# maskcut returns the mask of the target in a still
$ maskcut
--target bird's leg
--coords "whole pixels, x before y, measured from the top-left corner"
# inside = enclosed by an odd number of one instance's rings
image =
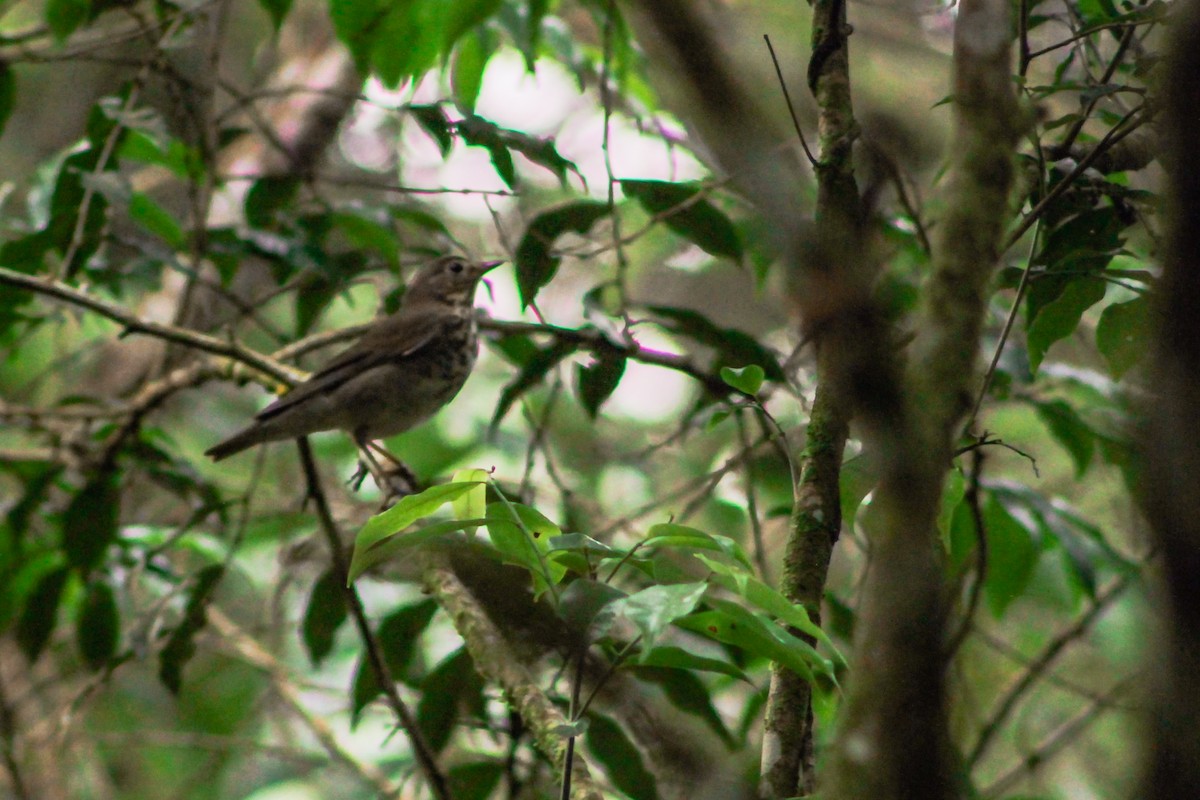
[[[419,492],[420,486],[417,476],[397,457],[377,442],[370,442],[367,447],[391,463],[392,467],[388,470],[388,474],[397,476],[407,484],[408,493]]]
[[[363,436],[355,435],[355,440],[360,452],[360,459],[358,469],[349,482],[356,492],[369,472],[377,485],[386,495],[385,500],[413,493],[418,485],[415,475],[405,466],[383,448]],[[376,453],[382,454],[391,462],[391,466],[385,467],[376,457]]]

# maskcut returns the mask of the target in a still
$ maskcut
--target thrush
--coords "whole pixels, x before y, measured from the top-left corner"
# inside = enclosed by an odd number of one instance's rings
[[[503,261],[474,262],[458,256],[444,256],[421,268],[410,283],[396,312],[375,322],[360,340],[256,415],[253,424],[205,452],[217,461],[262,443],[296,438],[317,432],[338,429],[348,432],[369,457],[370,441],[401,433],[425,421],[457,395],[473,368],[478,352],[477,323],[473,299],[480,277]]]

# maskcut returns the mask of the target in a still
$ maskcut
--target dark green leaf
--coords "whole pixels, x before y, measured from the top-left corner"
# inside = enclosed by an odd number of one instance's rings
[[[595,360],[587,366],[579,365],[577,371],[578,390],[580,402],[591,418],[596,419],[599,408],[612,394],[619,384],[626,366],[626,358],[624,354],[614,349],[606,347],[594,352]]]
[[[501,133],[501,129],[493,123],[478,116],[471,116],[457,124],[456,129],[462,137],[464,141],[471,145],[483,147],[488,150],[493,165],[497,173],[509,188],[515,188],[517,178],[514,163],[507,143]]]
[[[347,617],[347,608],[345,598],[345,587],[342,586],[337,574],[331,568],[323,573],[314,584],[306,610],[302,628],[303,640],[310,659],[314,666],[318,666],[332,650],[336,633]]]
[[[63,515],[62,546],[71,566],[84,572],[91,570],[100,563],[109,545],[116,541],[118,529],[118,510],[120,499],[118,488],[118,473],[110,470],[93,477],[72,499]]]
[[[450,796],[458,800],[487,800],[492,797],[501,777],[505,774],[506,768],[501,760],[487,760],[457,764],[449,769],[447,776],[450,789]]]
[[[589,724],[585,739],[588,748],[605,768],[614,785],[634,800],[657,800],[658,796],[656,777],[644,766],[641,754],[618,725],[609,718],[591,711],[588,715]]]
[[[626,593],[608,584],[588,578],[581,578],[571,582],[560,595],[556,612],[568,625],[571,630],[581,632],[587,631],[590,639],[604,635],[615,615],[612,605],[616,600],[626,597]]]
[[[497,12],[502,4],[502,0],[454,0],[442,9],[446,17],[443,50],[449,50],[464,34],[480,25]]]
[[[70,569],[64,566],[42,576],[25,600],[25,605],[18,620],[16,632],[16,640],[20,649],[31,662],[35,662],[43,651],[53,632],[64,588],[70,575]]]
[[[50,489],[63,470],[61,465],[38,462],[21,462],[13,461],[3,466],[6,470],[16,473],[25,489],[20,499],[12,504],[7,513],[6,520],[15,545],[21,541],[28,530],[30,520],[45,501]]]
[[[675,183],[647,180],[621,180],[620,185],[626,195],[634,198],[651,214],[663,217],[663,221],[674,231],[712,255],[727,257],[740,262],[744,251],[737,229],[725,214],[701,195],[705,188],[695,183]]]
[[[448,118],[440,105],[413,105],[408,107],[408,111],[414,116],[422,129],[434,139],[443,157],[447,156],[453,144],[452,126]]]
[[[254,228],[267,228],[274,224],[280,211],[294,203],[300,187],[299,178],[292,176],[269,176],[257,180],[248,191],[244,201],[244,212],[247,223]]]
[[[120,635],[119,612],[112,588],[103,578],[96,578],[90,582],[83,600],[78,610],[76,633],[77,642],[85,664],[93,671],[98,671],[108,663],[116,652]]]
[[[518,285],[523,307],[528,306],[535,298],[540,289],[550,282],[558,268],[561,258],[553,254],[553,247],[557,238],[566,232],[585,233],[601,218],[609,214],[609,206],[604,202],[589,200],[579,200],[540,213],[529,225],[516,250],[515,261]]]
[[[385,261],[389,269],[395,272],[399,271],[399,254],[402,246],[390,226],[373,217],[365,209],[346,209],[332,215],[332,221],[334,225],[356,249],[373,252]]]
[[[292,5],[292,0],[258,0],[259,4],[267,13],[271,17],[272,24],[276,31],[279,30],[284,19],[290,10]]]
[[[539,382],[561,361],[576,351],[578,345],[564,339],[555,339],[550,345],[537,351],[536,355],[527,362],[519,374],[503,389],[489,427],[494,430],[515,402],[523,394]]]
[[[207,623],[207,608],[224,573],[224,565],[216,564],[203,568],[197,575],[186,605],[183,618],[177,627],[171,632],[166,645],[159,655],[159,679],[172,694],[178,695],[182,685],[183,668],[195,653],[194,637]]]
[[[405,0],[383,4],[384,13],[375,32],[371,53],[371,64],[377,76],[388,88],[395,89],[404,79],[424,74],[444,52],[442,45],[445,17],[443,5],[439,2],[422,2],[418,0]]]
[[[1110,375],[1115,379],[1119,379],[1142,359],[1149,347],[1151,320],[1150,301],[1148,297],[1142,296],[1132,300],[1108,305],[1101,314],[1096,333],[1097,345],[1108,366]]]
[[[381,622],[377,631],[377,637],[384,659],[392,678],[399,682],[410,682],[414,677],[411,669],[414,656],[418,651],[417,645],[420,636],[428,626],[438,608],[434,600],[425,600],[401,608],[391,614]],[[353,687],[352,725],[357,723],[363,708],[382,692],[377,676],[365,654],[359,664]]]
[[[0,134],[2,134],[16,102],[16,81],[10,66],[5,62],[0,61]]]
[[[645,651],[638,661],[638,666],[668,668],[679,670],[705,671],[728,675],[749,683],[750,679],[743,671],[736,666],[725,661],[695,655],[676,646],[659,646]]]
[[[1036,372],[1051,344],[1072,334],[1078,326],[1084,312],[1104,298],[1107,286],[1100,278],[1085,276],[1068,284],[1057,298],[1043,306],[1027,331],[1027,348],[1031,369]]]
[[[832,668],[810,645],[774,623],[756,616],[735,603],[710,597],[707,601],[714,610],[694,613],[675,622],[678,626],[705,636],[716,641],[734,645],[753,655],[784,664],[810,683],[814,680],[813,668],[817,667],[824,675],[832,675]]]
[[[673,705],[685,712],[696,716],[713,730],[722,741],[730,748],[735,746],[734,740],[714,706],[707,687],[697,676],[687,671],[640,665],[633,668],[635,674],[639,679],[657,684]]]
[[[1045,402],[1036,402],[1035,407],[1039,418],[1058,442],[1069,452],[1075,465],[1076,477],[1082,477],[1090,465],[1095,449],[1095,434],[1072,407],[1062,399]]]
[[[437,665],[422,681],[420,700],[417,707],[417,717],[419,726],[435,752],[440,752],[449,742],[455,724],[463,714],[480,721],[486,720],[486,699],[484,693],[484,682],[475,669],[471,657],[465,648],[460,648]]]
[[[784,378],[782,369],[775,354],[751,336],[735,329],[719,327],[702,314],[690,309],[666,306],[649,306],[647,310],[664,320],[664,325],[667,329],[690,338],[715,350],[717,354],[718,366],[741,366],[752,364],[761,366],[767,379],[780,382]]]
[[[66,38],[73,32],[87,19],[90,8],[90,0],[47,0],[45,8],[45,18],[48,26],[55,37],[60,42]]]

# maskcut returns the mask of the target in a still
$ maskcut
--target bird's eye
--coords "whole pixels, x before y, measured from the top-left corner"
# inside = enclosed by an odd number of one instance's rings
[[[451,264],[450,269],[454,273],[460,273],[463,271],[464,267],[463,263],[460,261],[456,261]]]

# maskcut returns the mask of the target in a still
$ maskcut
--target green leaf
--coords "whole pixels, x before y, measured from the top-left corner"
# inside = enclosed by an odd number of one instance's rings
[[[313,585],[302,626],[303,641],[313,666],[317,667],[332,651],[336,633],[347,618],[348,611],[346,603],[345,590],[332,568],[323,573]]]
[[[93,477],[72,499],[63,516],[62,545],[70,565],[86,573],[98,565],[102,560],[109,545],[116,541],[118,529],[118,508],[120,500],[118,485],[118,474],[113,469]]]
[[[1095,451],[1096,435],[1086,424],[1073,407],[1063,400],[1054,400],[1045,402],[1035,401],[1034,405],[1038,417],[1057,441],[1068,451],[1074,463],[1077,478],[1082,477],[1090,465]]]
[[[641,633],[646,647],[652,647],[660,634],[673,622],[693,611],[707,589],[707,581],[651,586],[614,602],[611,607],[614,613],[627,619],[637,627]]]
[[[615,615],[614,602],[626,597],[626,593],[606,583],[588,578],[581,578],[571,582],[560,595],[556,612],[568,625],[570,630],[582,633],[587,632],[589,639],[604,636]]]
[[[16,632],[16,640],[19,647],[31,663],[36,661],[43,651],[51,636],[56,623],[63,592],[71,573],[69,568],[64,566],[43,575],[26,598],[24,607],[18,620]]]
[[[456,50],[451,73],[451,86],[455,103],[461,112],[468,115],[474,114],[475,104],[481,87],[485,69],[493,50],[485,33],[481,32],[479,34],[466,36]]]
[[[633,667],[633,672],[639,680],[656,683],[674,706],[685,712],[694,715],[711,728],[728,747],[733,748],[736,744],[714,706],[708,689],[700,678],[690,672],[654,667],[638,666]]]
[[[376,634],[384,660],[393,679],[397,681],[410,682],[413,677],[410,673],[413,660],[418,651],[418,640],[431,621],[438,607],[434,600],[424,600],[400,608],[382,620]],[[364,656],[360,661],[354,681],[351,724],[356,725],[364,707],[383,691],[369,660]]]
[[[465,142],[470,145],[484,147],[489,153],[493,166],[500,177],[510,189],[515,188],[517,179],[514,162],[500,128],[492,122],[477,116],[470,116],[457,124],[456,129]]]
[[[964,477],[960,470],[956,468],[949,471],[943,486],[937,521],[937,526],[943,546],[949,549],[950,543],[951,524],[956,510],[964,497],[966,485]]]
[[[274,29],[278,32],[292,5],[292,0],[258,0],[260,6],[266,11],[270,18]]]
[[[596,418],[599,408],[612,394],[619,384],[626,366],[626,356],[613,348],[604,347],[594,352],[595,360],[587,366],[577,365],[577,378],[579,398],[585,410],[592,419]]]
[[[731,558],[748,570],[752,570],[753,566],[740,544],[726,536],[710,534],[692,527],[671,523],[654,524],[648,531],[647,538],[642,545],[643,549],[666,547],[679,548],[689,552],[696,549],[718,552]]]
[[[752,364],[741,368],[725,367],[720,368],[720,376],[726,384],[752,397],[757,395],[765,379],[764,369],[756,365]]]
[[[540,290],[551,281],[562,259],[552,254],[554,245],[558,237],[567,232],[584,234],[600,219],[609,213],[609,207],[605,202],[590,200],[578,200],[540,213],[530,224],[518,245],[514,259],[520,296],[523,308],[533,302]]]
[[[159,655],[159,679],[173,695],[178,695],[182,685],[182,670],[195,653],[194,637],[207,623],[206,610],[224,573],[224,565],[216,564],[204,568],[196,575],[195,582],[190,592],[182,621],[171,633],[164,648]]]
[[[415,118],[422,129],[435,141],[443,158],[447,156],[453,144],[453,126],[440,105],[411,105],[407,109]]]
[[[501,777],[506,773],[505,763],[497,759],[455,764],[448,770],[447,777],[450,791],[448,795],[458,800],[487,800],[492,797]]]
[[[544,348],[538,349],[523,367],[520,372],[502,391],[489,426],[490,431],[494,431],[515,402],[522,395],[538,383],[558,364],[577,350],[577,344],[556,337],[551,344]]]
[[[368,551],[378,543],[395,535],[416,521],[430,515],[444,505],[467,493],[478,484],[470,482],[437,485],[417,494],[404,497],[392,507],[368,520],[356,536],[349,578],[352,583],[363,571],[362,561]]]
[[[444,5],[442,12],[445,16],[445,35],[442,49],[448,50],[467,32],[479,26],[498,11],[502,4],[502,0],[453,0],[448,6]]]
[[[697,199],[705,189],[698,183],[674,183],[650,180],[621,180],[620,184],[623,192],[636,200],[652,215],[665,215],[663,221],[674,231],[712,255],[725,257],[740,262],[743,256],[743,247],[736,228],[726,215],[706,199]]]
[[[391,271],[398,272],[400,268],[399,255],[402,245],[389,225],[369,216],[369,212],[363,209],[337,211],[331,217],[332,223],[356,249],[374,253],[384,260]]]
[[[637,748],[630,742],[622,728],[607,717],[591,711],[587,718],[589,723],[585,739],[588,748],[605,769],[615,786],[633,800],[657,800],[659,796],[655,775],[648,771]]]
[[[749,677],[738,667],[728,662],[696,655],[676,646],[658,646],[644,651],[638,659],[638,666],[668,668],[682,670],[713,672],[726,675],[750,683]]]
[[[277,213],[295,202],[300,186],[300,179],[294,176],[267,176],[255,181],[247,193],[243,204],[246,221],[251,227],[260,229],[269,227],[275,224]]]
[[[783,371],[775,354],[751,336],[739,330],[719,327],[702,314],[690,309],[666,306],[649,306],[647,310],[664,320],[663,324],[668,330],[688,337],[716,351],[718,364],[728,366],[754,364],[762,368],[767,379],[778,382],[784,380]]]
[[[459,648],[437,665],[422,681],[420,698],[417,708],[417,718],[419,725],[435,752],[440,752],[448,744],[459,716],[464,713],[480,721],[486,721],[486,699],[484,693],[485,683],[474,667],[472,659],[465,648]]]
[[[1051,344],[1072,334],[1078,326],[1084,312],[1105,297],[1106,283],[1097,277],[1085,277],[1068,284],[1056,299],[1042,307],[1027,331],[1027,345],[1031,370],[1036,372]]]
[[[394,558],[403,552],[458,531],[469,531],[473,534],[479,525],[485,524],[489,521],[483,517],[461,520],[447,520],[428,524],[411,531],[376,542],[359,555],[356,547],[355,563],[349,575],[352,582],[378,565]]]
[[[1110,304],[1101,313],[1096,332],[1097,345],[1108,366],[1109,374],[1115,379],[1119,379],[1142,359],[1149,348],[1151,321],[1151,304],[1148,296],[1141,296],[1129,301]]]
[[[785,596],[749,573],[707,557],[700,553],[693,555],[713,571],[709,580],[736,594],[755,606],[795,629],[825,644],[840,662],[845,662],[823,629],[812,621],[806,609],[801,605],[791,603]]]
[[[561,535],[560,528],[535,509],[522,504],[507,502],[496,502],[489,505],[486,522],[492,543],[502,555],[504,562],[523,567],[530,571],[533,579],[535,595],[539,596],[562,580],[567,571],[564,566],[545,557],[551,548],[550,540]]]
[[[186,243],[186,237],[179,223],[160,205],[143,193],[135,192],[131,197],[129,203],[129,212],[131,219],[152,234],[158,237],[175,249],[182,249]]]
[[[17,89],[15,77],[7,62],[0,61],[0,134],[2,134],[15,105]]]
[[[106,580],[98,577],[90,582],[83,600],[79,607],[76,622],[76,640],[85,664],[94,672],[104,667],[116,653],[120,634],[119,613],[113,590]]]
[[[816,652],[811,645],[772,622],[761,618],[735,603],[711,597],[706,600],[712,607],[713,611],[699,612],[677,620],[677,625],[717,641],[737,646],[752,654],[783,664],[811,683],[814,679],[813,668],[817,668],[823,675],[833,678],[832,666]]]
[[[1032,575],[1041,550],[1034,540],[1032,532],[1007,510],[1003,504],[993,495],[989,495],[984,507],[984,521],[988,550],[988,571],[985,580],[985,595],[990,609],[996,618],[1002,617],[1011,602],[1024,591]]]
[[[77,29],[87,18],[91,4],[88,0],[47,0],[45,8],[45,17],[47,25],[57,40],[61,42]]]
[[[451,503],[452,511],[457,520],[467,520],[485,517],[486,511],[486,485],[490,474],[488,470],[473,468],[456,470],[451,479],[451,483],[473,483],[478,484],[466,493],[454,499]],[[474,535],[474,529],[470,529],[469,534]]]

